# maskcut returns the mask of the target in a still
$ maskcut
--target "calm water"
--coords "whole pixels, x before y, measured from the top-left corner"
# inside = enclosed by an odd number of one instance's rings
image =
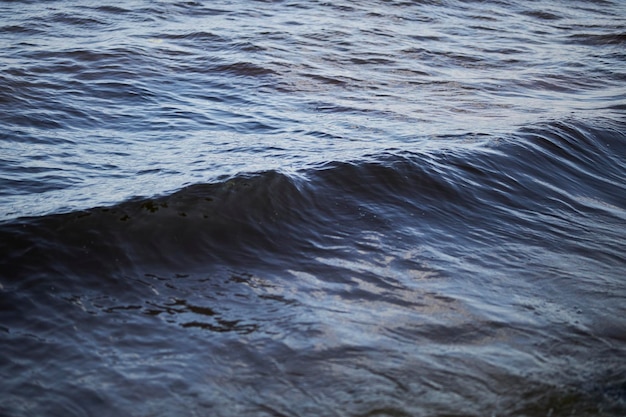
[[[211,1],[1,1],[0,7],[0,416],[623,416],[626,409],[626,1]]]

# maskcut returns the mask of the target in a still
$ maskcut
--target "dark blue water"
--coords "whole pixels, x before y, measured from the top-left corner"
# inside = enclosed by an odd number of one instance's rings
[[[623,416],[626,409],[626,2],[617,1],[238,1],[193,2],[141,0],[111,3],[87,1],[0,2],[0,416]]]

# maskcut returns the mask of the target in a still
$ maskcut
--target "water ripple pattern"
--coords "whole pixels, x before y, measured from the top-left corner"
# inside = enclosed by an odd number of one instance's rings
[[[625,98],[624,81],[624,5],[618,2],[597,6],[589,2],[421,2],[214,2],[136,1],[117,7],[84,1],[71,3],[56,1],[43,6],[37,2],[4,3],[0,8],[2,137],[0,217],[9,218],[88,208],[140,195],[147,196],[177,190],[184,185],[215,180],[221,176],[268,168],[295,169],[326,160],[352,158],[390,148],[414,149],[433,136],[508,133],[517,126],[574,115],[586,118],[623,116]]]
[[[626,19],[626,1],[406,0],[233,0],[23,1],[0,2],[0,416],[17,417],[38,415],[89,416],[626,416]]]

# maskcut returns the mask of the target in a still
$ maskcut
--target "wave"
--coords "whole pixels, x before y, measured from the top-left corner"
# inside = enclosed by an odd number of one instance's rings
[[[626,260],[621,250],[626,203],[626,186],[623,180],[626,169],[626,138],[618,126],[599,130],[575,123],[560,122],[522,130],[515,138],[494,138],[467,146],[451,146],[422,152],[391,151],[348,162],[328,162],[290,175],[276,170],[244,174],[207,184],[195,184],[169,195],[148,199],[135,199],[108,207],[98,207],[84,211],[4,222],[0,227],[3,276],[17,276],[53,266],[85,273],[141,267],[187,268],[215,263],[263,263],[276,258],[293,259],[308,254],[313,257],[330,240],[338,238],[350,247],[369,233],[392,237],[403,236],[407,245],[428,242],[436,247],[438,239],[453,235],[458,246],[520,241],[530,245],[544,246],[557,241],[568,250],[581,252],[595,250],[596,255],[621,266]]]
[[[625,415],[626,393],[624,304],[626,267],[626,132],[623,86],[624,3],[604,0],[601,8],[579,2],[456,1],[312,2],[255,1],[201,2],[178,1],[141,1],[119,7],[26,1],[1,3],[7,17],[0,30],[7,38],[0,84],[3,154],[0,158],[0,363],[2,399],[0,415],[233,415],[434,415]]]
[[[554,409],[554,415],[569,415],[572,409],[623,415],[625,374],[619,367],[623,353],[623,311],[626,231],[626,137],[619,125],[604,124],[601,130],[578,122],[554,122],[524,129],[508,137],[446,137],[419,151],[391,150],[350,161],[327,162],[293,173],[270,170],[237,175],[211,183],[191,185],[171,194],[69,213],[17,219],[0,223],[0,293],[3,307],[0,334],[7,347],[6,375],[36,374],[43,384],[62,384],[64,394],[39,387],[18,376],[4,382],[14,400],[29,388],[57,410],[61,398],[73,406],[100,407],[85,402],[85,396],[107,395],[101,406],[137,409],[137,401],[119,402],[125,392],[158,380],[167,386],[166,400],[148,395],[150,405],[160,401],[170,410],[169,393],[181,374],[185,382],[177,395],[189,396],[191,407],[200,407],[196,395],[247,386],[260,389],[258,375],[270,375],[270,383],[297,385],[300,401],[331,393],[317,386],[320,380],[334,392],[370,385],[402,395],[398,409],[435,410],[463,409],[476,395],[502,398],[502,408],[533,416]],[[416,391],[433,397],[425,403],[411,401]],[[494,405],[487,401],[468,414],[479,415]],[[339,374],[328,363],[345,364]],[[22,403],[9,403],[8,409],[22,410]],[[100,386],[115,387],[101,394]],[[333,408],[346,406],[336,399]]]

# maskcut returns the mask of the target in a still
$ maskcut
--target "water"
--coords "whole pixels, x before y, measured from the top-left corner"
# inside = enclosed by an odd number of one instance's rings
[[[2,2],[0,12],[0,415],[129,416],[384,416],[620,416],[626,414],[626,122],[626,3],[617,1],[233,1],[195,2],[138,0],[116,4],[99,1]]]

